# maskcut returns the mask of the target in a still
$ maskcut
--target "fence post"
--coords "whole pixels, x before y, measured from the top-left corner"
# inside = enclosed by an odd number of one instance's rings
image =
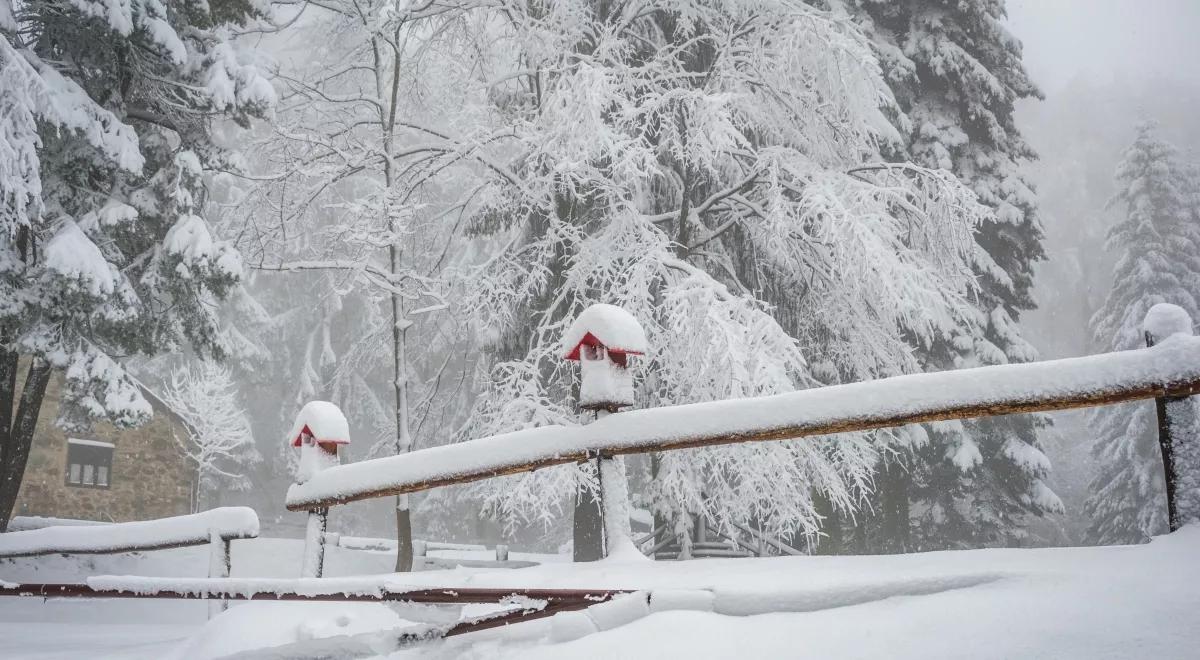
[[[1164,471],[1167,501],[1169,529],[1174,532],[1185,522],[1200,519],[1200,438],[1196,437],[1195,409],[1191,397],[1160,397],[1155,399],[1158,428],[1158,438]],[[1151,347],[1175,334],[1193,335],[1192,319],[1183,308],[1173,304],[1158,303],[1147,312],[1143,325],[1147,347]]]
[[[323,577],[328,509],[324,507],[308,511],[302,571],[301,577]]]
[[[230,540],[224,538],[215,530],[209,530],[209,564],[208,577],[228,578],[231,573],[231,555]],[[222,599],[217,603],[209,603],[209,614],[210,618],[228,609],[228,603],[227,599]]]
[[[509,559],[509,549],[507,544],[497,544],[495,547],[495,558],[497,562],[507,562]]]

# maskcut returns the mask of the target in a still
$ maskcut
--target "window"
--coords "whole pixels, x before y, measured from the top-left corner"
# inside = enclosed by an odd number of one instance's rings
[[[108,488],[110,484],[112,460],[114,444],[101,441],[69,438],[68,442],[66,482],[68,486],[91,488]]]

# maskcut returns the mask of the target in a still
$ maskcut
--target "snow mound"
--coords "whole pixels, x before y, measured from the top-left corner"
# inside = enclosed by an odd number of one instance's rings
[[[1157,342],[1175,334],[1193,335],[1193,329],[1192,320],[1186,311],[1180,306],[1168,303],[1159,303],[1152,306],[1148,311],[1144,320],[1143,327]]]
[[[620,352],[639,354],[647,353],[648,344],[644,330],[635,317],[622,308],[607,304],[594,304],[583,311],[574,321],[564,336],[562,346],[563,355],[567,359],[578,359],[577,347],[590,335],[610,349]]]
[[[172,657],[178,660],[204,660],[221,658],[237,653],[294,644],[312,640],[354,635],[399,627],[407,623],[385,605],[374,603],[251,602],[235,606],[212,619],[175,651]]]
[[[350,438],[349,426],[346,418],[338,406],[328,401],[310,401],[301,409],[286,440],[293,446],[299,446],[300,435],[307,428],[309,433],[313,435],[317,442],[328,442],[338,444],[349,444]]]

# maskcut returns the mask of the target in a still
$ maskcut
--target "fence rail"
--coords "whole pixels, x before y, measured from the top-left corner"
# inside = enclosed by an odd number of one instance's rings
[[[153,520],[106,524],[49,526],[33,529],[0,534],[0,558],[12,558],[56,554],[114,554],[124,552],[161,550],[210,544],[214,537],[225,544],[232,540],[257,538],[259,525],[257,516],[253,510],[246,507],[223,507],[195,514]]]
[[[1076,358],[909,375],[799,391],[773,396],[664,407],[615,413],[585,426],[546,426],[389,457],[328,468],[288,490],[287,509],[312,510],[365,499],[404,494],[596,458],[747,442],[772,441],[954,419],[1070,409],[1145,399],[1186,397],[1200,393],[1200,338],[1176,335],[1152,347]]]

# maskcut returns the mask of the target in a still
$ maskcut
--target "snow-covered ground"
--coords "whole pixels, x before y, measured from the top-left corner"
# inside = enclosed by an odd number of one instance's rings
[[[802,557],[655,562],[550,563],[518,570],[462,569],[416,573],[402,578],[415,586],[563,587],[712,590],[714,611],[665,611],[571,641],[556,642],[553,618],[431,643],[393,653],[392,658],[779,658],[783,657],[1200,658],[1200,526],[1192,526],[1145,546],[1059,549],[959,551],[880,557]],[[238,606],[206,626],[206,605],[196,602],[148,601],[52,601],[0,598],[0,658],[114,658],[204,657],[265,645],[403,626],[420,616],[398,607],[393,615],[377,605],[259,603]],[[201,576],[206,566],[203,548],[111,557],[24,559],[0,563],[0,580],[45,581],[77,579],[86,573]],[[234,542],[234,576],[289,577],[297,575],[301,549],[295,540],[263,539]],[[384,573],[391,563],[388,554],[330,548],[328,575]]]

